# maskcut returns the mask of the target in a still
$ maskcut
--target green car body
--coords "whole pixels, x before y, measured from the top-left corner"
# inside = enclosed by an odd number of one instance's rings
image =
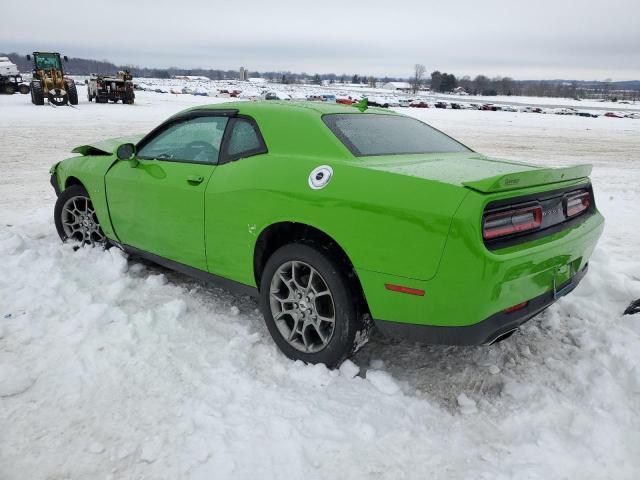
[[[432,342],[452,344],[487,344],[506,334],[574,287],[584,274],[590,256],[603,229],[603,219],[592,200],[587,210],[576,218],[511,242],[488,245],[483,236],[483,220],[487,207],[557,198],[579,189],[591,192],[588,166],[553,169],[494,159],[473,152],[356,156],[326,124],[327,115],[401,115],[391,111],[370,108],[363,112],[353,107],[331,104],[284,102],[237,102],[192,108],[172,119],[193,115],[220,115],[254,121],[264,142],[262,151],[221,161],[216,165],[145,159],[117,160],[116,151],[121,144],[140,142],[141,136],[111,140],[75,148],[79,155],[56,164],[51,169],[53,185],[59,193],[75,183],[86,187],[103,231],[111,242],[191,270],[230,281],[243,291],[257,293],[265,261],[274,248],[304,230],[338,245],[355,273],[369,313],[382,330]],[[310,188],[310,173],[320,166],[331,167],[332,175],[324,188]],[[560,215],[561,201],[554,200],[548,215]]]

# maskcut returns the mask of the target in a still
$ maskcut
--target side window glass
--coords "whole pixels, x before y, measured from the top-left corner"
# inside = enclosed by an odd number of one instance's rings
[[[235,120],[228,144],[227,151],[227,156],[233,159],[265,152],[266,150],[260,137],[253,124],[247,120],[240,118]]]
[[[228,118],[219,116],[205,116],[190,119],[171,125],[165,129],[143,146],[138,152],[137,157],[141,159],[152,159],[216,164],[218,160],[221,143]]]

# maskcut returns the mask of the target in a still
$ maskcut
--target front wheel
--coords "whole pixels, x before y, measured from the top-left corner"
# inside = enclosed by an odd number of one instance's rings
[[[106,247],[108,243],[107,239],[102,230],[90,198],[85,188],[80,185],[74,185],[65,189],[60,195],[57,200],[54,211],[54,218],[57,231],[62,241],[72,241],[80,243],[83,246],[101,246]]]
[[[330,369],[337,366],[366,342],[368,331],[359,307],[360,303],[353,284],[338,261],[326,251],[304,244],[289,244],[278,249],[268,260],[260,280],[261,307],[269,332],[282,352],[291,359],[312,363],[325,363]]]

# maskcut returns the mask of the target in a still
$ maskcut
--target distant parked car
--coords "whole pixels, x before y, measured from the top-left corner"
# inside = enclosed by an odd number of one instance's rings
[[[241,92],[242,91],[237,90],[233,90],[229,92],[229,96],[233,98],[236,98],[240,96]]]
[[[491,104],[483,104],[480,109],[482,110],[489,111],[497,111],[498,109],[499,108],[495,105]]]
[[[435,103],[435,108],[446,109],[447,107],[447,103],[442,101],[440,101]]]
[[[398,102],[400,107],[410,107],[413,100],[411,99],[400,99]]]
[[[267,92],[262,95],[264,100],[277,100],[279,99],[277,94],[274,92]]]
[[[339,104],[350,105],[354,103],[354,100],[353,100],[349,98],[337,98],[335,102]]]
[[[323,101],[323,99],[322,95],[310,95],[305,98],[309,101]]]
[[[415,108],[429,108],[429,106],[427,102],[423,101],[413,101],[415,102],[411,102],[409,106]]]
[[[451,103],[451,109],[461,109],[461,105],[457,103]]]
[[[509,105],[503,105],[499,108],[503,111],[512,112],[518,112],[518,110],[515,106]]]
[[[595,118],[598,116],[593,114],[592,114],[588,112],[584,112],[580,111],[576,113],[577,116],[584,117],[590,117]]]
[[[389,105],[386,100],[380,97],[368,97],[367,100],[369,106],[385,108],[389,108]]]
[[[336,96],[334,95],[324,94],[323,96],[322,94],[322,99],[324,102],[335,103],[336,101]]]
[[[604,114],[605,117],[614,118],[623,118],[623,116],[617,113],[612,112],[608,112]]]

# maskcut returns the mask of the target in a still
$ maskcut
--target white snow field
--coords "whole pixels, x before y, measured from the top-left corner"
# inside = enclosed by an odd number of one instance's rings
[[[338,370],[292,362],[279,353],[264,325],[254,300],[202,285],[184,276],[127,257],[118,250],[74,249],[58,240],[52,217],[55,195],[49,183],[49,165],[68,156],[72,147],[91,140],[147,131],[171,114],[193,103],[209,103],[218,99],[142,92],[134,106],[81,104],[76,108],[34,107],[27,96],[0,96],[0,474],[2,480],[121,479],[507,479],[631,479],[640,477],[640,315],[622,316],[623,310],[640,292],[640,120],[591,118],[499,112],[404,109],[486,154],[524,160],[547,165],[593,163],[596,200],[608,223],[590,264],[590,272],[576,290],[530,322],[508,340],[489,347],[462,348],[416,345],[375,336],[365,348]]]

